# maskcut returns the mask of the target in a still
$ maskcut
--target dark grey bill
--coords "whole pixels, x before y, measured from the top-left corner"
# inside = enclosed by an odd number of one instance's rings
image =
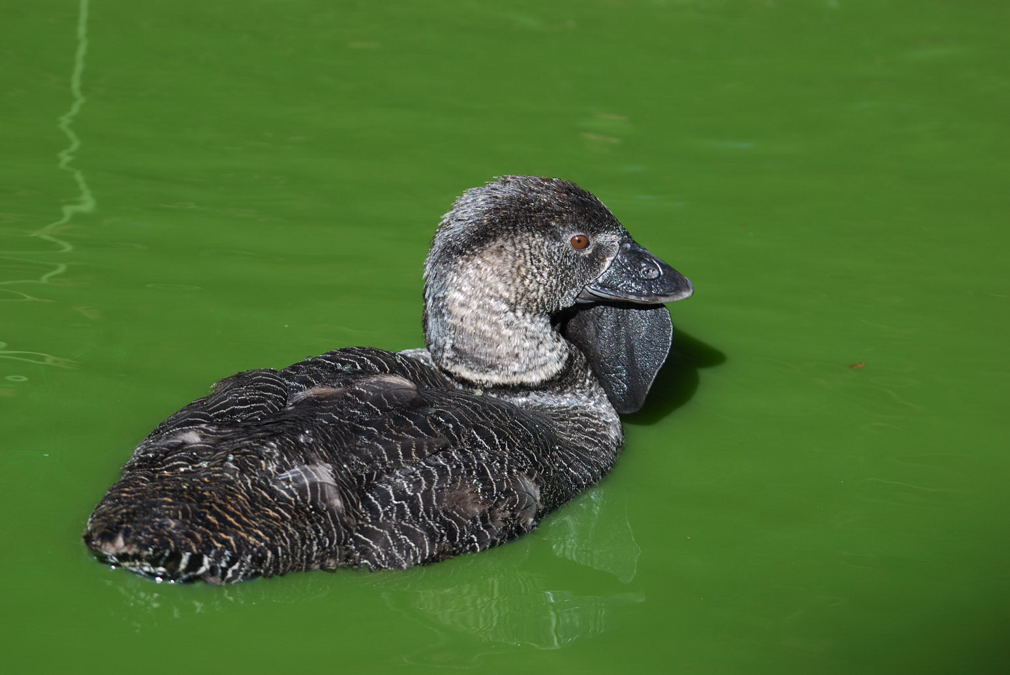
[[[579,296],[581,301],[624,301],[638,303],[656,304],[681,300],[692,295],[693,287],[687,278],[628,237],[621,245],[618,253],[605,272],[587,285]]]

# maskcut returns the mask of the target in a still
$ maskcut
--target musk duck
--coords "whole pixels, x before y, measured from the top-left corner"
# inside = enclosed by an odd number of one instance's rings
[[[247,370],[217,382],[209,393],[164,420],[137,448],[87,522],[84,542],[102,561],[160,581],[227,583],[303,570],[339,568],[402,569],[496,546],[532,531],[543,517],[598,481],[612,468],[624,440],[619,414],[638,410],[670,348],[673,329],[665,303],[691,296],[691,282],[638,244],[598,198],[567,180],[509,175],[463,193],[440,223],[424,266],[424,348],[395,352],[366,347],[343,348],[279,369]]]

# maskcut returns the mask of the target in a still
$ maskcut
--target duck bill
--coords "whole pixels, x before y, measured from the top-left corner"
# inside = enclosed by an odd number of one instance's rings
[[[562,331],[566,338],[581,350],[615,410],[623,414],[639,411],[672,345],[673,327],[668,309],[661,303],[677,301],[692,296],[693,287],[688,279],[628,237],[622,242],[618,253],[604,272],[584,288],[578,299],[583,303],[564,325]]]
[[[658,258],[629,237],[623,241],[616,256],[606,270],[583,289],[578,299],[584,302],[614,301],[641,304],[659,304],[681,300],[691,296],[694,290],[692,284],[686,277]]]

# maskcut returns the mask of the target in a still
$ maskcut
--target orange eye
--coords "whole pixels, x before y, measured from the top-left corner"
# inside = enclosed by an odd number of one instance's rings
[[[590,243],[589,237],[585,235],[580,234],[572,237],[570,240],[571,245],[576,249],[580,250],[584,249],[588,247]]]

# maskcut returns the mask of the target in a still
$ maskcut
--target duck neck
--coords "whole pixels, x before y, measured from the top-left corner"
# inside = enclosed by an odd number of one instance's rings
[[[426,287],[425,335],[428,348],[435,365],[457,379],[482,387],[508,386],[517,387],[534,387],[554,378],[564,370],[569,360],[571,347],[552,325],[549,312],[523,311],[507,300],[516,297],[515,280],[472,273],[468,274],[449,274],[438,287],[430,284]]]

